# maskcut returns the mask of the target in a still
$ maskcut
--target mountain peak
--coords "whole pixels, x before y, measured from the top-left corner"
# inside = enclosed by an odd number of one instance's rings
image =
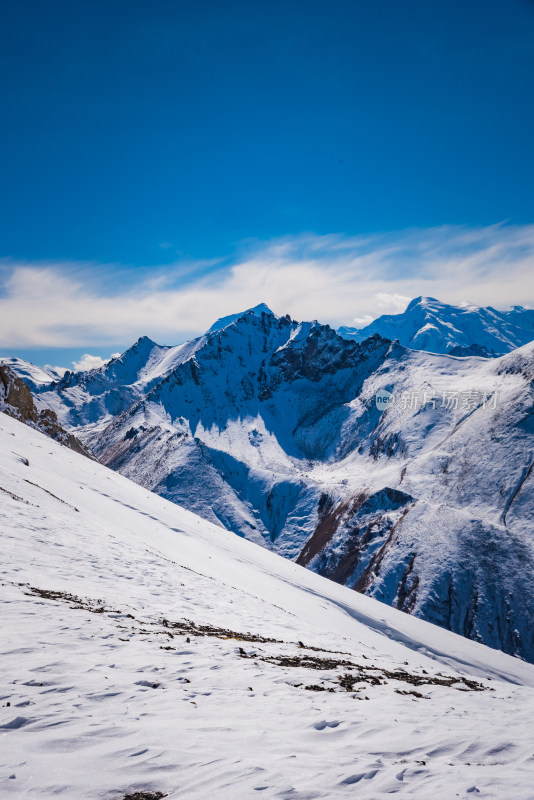
[[[270,314],[274,314],[270,308],[263,302],[249,309],[245,313],[249,311],[260,314],[263,312]]]
[[[429,296],[418,296],[411,301],[404,312],[397,314],[382,315],[362,329],[343,327],[337,331],[342,337],[361,342],[376,332],[391,340],[398,339],[404,347],[438,353],[450,353],[464,357],[471,355],[494,357],[508,352],[534,339],[534,312],[516,306],[509,311],[500,312],[490,307],[482,307],[472,303],[457,305],[447,304]]]
[[[256,316],[260,316],[264,313],[275,316],[269,307],[265,303],[261,303],[255,306],[238,313],[233,314],[220,318],[208,329],[207,333],[212,333],[221,330],[227,326],[251,313]]]
[[[144,347],[149,346],[156,346],[156,342],[155,342],[145,335],[142,335],[136,342],[133,346],[133,347],[142,346]]]
[[[439,300],[433,297],[429,296],[418,296],[411,301],[405,309],[405,313],[410,311],[419,306],[426,306],[432,303],[437,303],[441,305]]]

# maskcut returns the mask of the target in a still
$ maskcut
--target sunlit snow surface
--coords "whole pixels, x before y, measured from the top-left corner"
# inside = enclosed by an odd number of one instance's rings
[[[329,581],[193,515],[7,417],[0,415],[1,613],[0,798],[119,799],[133,791],[160,791],[180,800],[272,798],[379,798],[385,795],[440,800],[471,797],[531,800],[534,795],[534,667],[411,617]],[[353,692],[340,688],[337,675],[359,672],[359,666],[318,670],[268,662],[274,656],[344,659],[369,670],[403,671],[431,683],[415,686],[401,680],[355,681]],[[240,641],[234,638],[178,634],[171,624],[185,621],[281,640],[277,642]],[[441,676],[471,676],[485,687],[485,691],[463,691],[465,684],[432,685]],[[83,603],[39,597],[29,587],[75,594]],[[311,691],[306,685],[318,685],[335,691]],[[415,690],[424,697],[397,692]]]

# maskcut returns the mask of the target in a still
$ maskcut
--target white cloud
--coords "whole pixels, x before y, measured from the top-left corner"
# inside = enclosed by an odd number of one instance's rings
[[[410,298],[427,294],[457,305],[466,300],[502,308],[516,303],[534,307],[534,226],[497,225],[484,228],[445,227],[357,237],[305,235],[280,239],[245,250],[229,267],[223,261],[183,262],[144,272],[131,272],[125,281],[125,268],[107,265],[21,263],[4,261],[0,273],[0,344],[3,348],[101,346],[115,342],[127,343],[145,334],[159,342],[173,344],[207,329],[216,318],[265,302],[278,314],[289,313],[295,319],[318,319],[338,326],[402,310]],[[105,268],[106,280],[99,282]]]
[[[413,298],[398,294],[390,294],[383,292],[381,292],[376,295],[377,306],[385,313],[392,314],[397,314],[402,312]]]
[[[86,353],[81,357],[79,361],[73,362],[73,367],[75,372],[82,371],[86,371],[98,368],[106,364],[109,359],[105,360],[98,356],[92,355]]]
[[[368,325],[372,322],[374,318],[370,315],[365,315],[361,317],[354,317],[352,323],[358,328],[362,328]]]

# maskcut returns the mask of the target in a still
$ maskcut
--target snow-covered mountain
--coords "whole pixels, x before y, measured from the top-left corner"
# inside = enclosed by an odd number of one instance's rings
[[[337,332],[345,338],[360,342],[375,333],[392,340],[397,340],[406,347],[437,353],[447,353],[458,356],[475,355],[493,357],[507,353],[534,340],[534,310],[516,306],[507,311],[498,311],[493,308],[473,305],[455,306],[442,303],[431,297],[418,297],[411,301],[403,313],[381,316],[363,328],[340,327]]]
[[[59,380],[61,376],[54,370],[49,368],[40,367],[16,357],[0,357],[0,366],[8,367],[14,371],[29,386],[32,391],[37,391],[41,388],[49,385],[53,382]]]
[[[361,343],[342,338],[326,325],[296,322],[259,308],[240,315],[198,339],[177,347],[160,347],[144,337],[119,358],[97,370],[65,376],[36,394],[36,403],[55,409],[62,424],[88,444],[103,462],[169,500],[332,579],[400,609],[502,650],[534,661],[534,540],[532,533],[534,434],[534,343],[496,359],[454,357],[411,350],[376,335]],[[396,402],[379,403],[386,391]]]
[[[55,410],[66,427],[74,429],[102,461],[169,499],[182,504],[211,520],[295,558],[311,533],[322,488],[305,476],[313,460],[325,460],[339,432],[327,422],[318,442],[308,432],[336,406],[354,399],[366,377],[382,362],[391,344],[377,336],[362,345],[340,339],[331,328],[314,323],[298,323],[265,311],[250,311],[194,341],[174,348],[162,348],[143,338],[122,356],[99,369],[66,377],[36,396],[38,402]]]
[[[402,613],[323,578],[194,515],[0,413],[1,619],[0,657],[2,666],[0,790],[1,798],[64,798],[68,800],[182,800],[274,798],[290,800],[349,798],[372,800],[393,794],[405,798],[532,800],[534,739],[534,667]],[[523,369],[519,361],[507,368]]]

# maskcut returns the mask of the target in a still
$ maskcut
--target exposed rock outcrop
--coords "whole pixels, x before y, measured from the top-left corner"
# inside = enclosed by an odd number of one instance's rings
[[[88,457],[93,458],[88,448],[83,445],[74,435],[65,431],[59,423],[55,412],[50,409],[37,410],[30,389],[7,364],[0,364],[0,411],[40,431],[46,435],[75,451]]]

